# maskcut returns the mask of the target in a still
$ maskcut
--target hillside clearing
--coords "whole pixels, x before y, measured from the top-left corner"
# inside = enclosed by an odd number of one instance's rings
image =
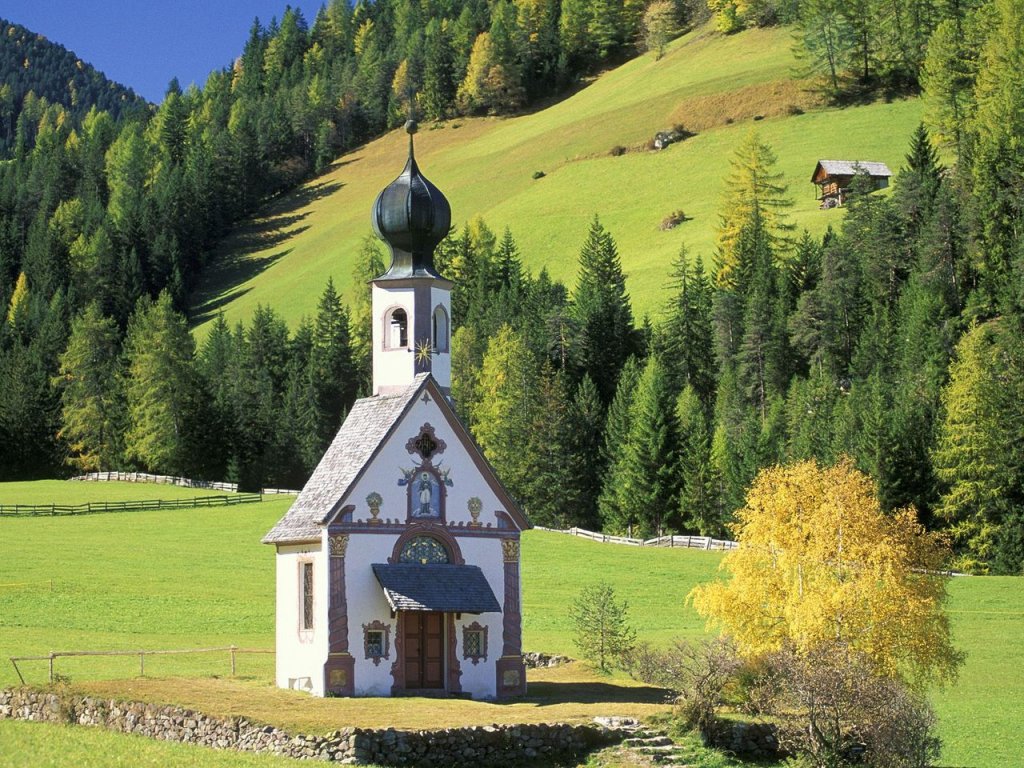
[[[821,108],[805,82],[792,79],[795,69],[789,29],[753,30],[725,37],[701,28],[673,44],[663,59],[642,56],[606,73],[569,98],[541,111],[513,118],[475,118],[422,127],[415,148],[425,174],[450,198],[455,226],[481,214],[496,232],[510,226],[529,269],[547,268],[554,277],[573,284],[578,251],[593,215],[597,212],[617,240],[636,315],[656,314],[664,301],[667,266],[684,242],[693,254],[711,256],[723,182],[732,150],[753,126],[775,148],[795,201],[793,221],[817,234],[840,221],[843,211],[819,212],[809,177],[816,161],[823,157],[879,160],[899,169],[923,107],[916,99],[840,109]],[[247,319],[258,304],[272,306],[290,325],[314,313],[316,299],[329,278],[351,296],[352,260],[369,228],[369,212],[376,193],[401,171],[408,137],[398,130],[338,159],[330,172],[268,205],[260,215],[238,227],[217,252],[193,301],[194,322],[201,327],[222,311],[230,323]],[[655,133],[679,124],[698,134],[659,153],[642,149]],[[661,219],[681,208],[690,220],[670,231],[660,231]],[[609,155],[616,145],[631,150],[616,158]],[[544,171],[544,179],[533,180],[534,171]]]

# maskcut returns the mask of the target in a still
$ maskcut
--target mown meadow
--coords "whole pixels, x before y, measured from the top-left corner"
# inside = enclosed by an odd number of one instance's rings
[[[8,657],[67,650],[157,649],[237,646],[273,648],[273,550],[258,541],[292,501],[288,497],[228,508],[0,520],[0,686],[18,683]],[[597,714],[651,714],[664,709],[659,693],[631,683],[620,675],[604,679],[578,664],[532,675],[529,700],[509,705],[464,702],[318,700],[272,687],[272,656],[239,656],[237,679],[230,679],[227,653],[146,659],[146,678],[138,678],[138,658],[58,659],[57,671],[73,685],[97,693],[188,704],[212,713],[245,715],[312,732],[359,724],[426,727],[432,724],[566,719],[583,721]],[[705,626],[685,600],[693,584],[716,577],[720,554],[680,549],[643,549],[590,542],[555,533],[530,531],[522,541],[525,649],[574,654],[567,610],[580,586],[604,578],[630,603],[630,615],[641,639],[657,644],[678,636],[700,636]],[[1012,577],[961,577],[950,580],[950,609],[959,646],[968,656],[958,684],[934,695],[945,745],[942,765],[981,768],[1024,764],[1024,746],[1015,735],[1024,716],[1024,579]],[[19,765],[8,748],[40,750],[39,765],[57,764],[42,743],[54,738],[83,754],[112,755],[108,761],[74,761],[81,765],[272,765],[271,761],[210,762],[186,749],[168,750],[133,739],[53,728],[53,736],[39,737],[49,730],[8,723],[0,726],[0,766]],[[45,684],[46,662],[25,662],[21,664],[28,683]],[[67,504],[97,486],[67,483]],[[0,484],[0,497],[8,497],[15,486]]]
[[[163,499],[189,499],[198,497],[230,495],[226,491],[195,488],[188,488],[162,484],[126,482],[106,482],[45,480],[39,481],[9,482],[0,484],[0,505],[76,505],[94,502],[118,502]]]
[[[879,160],[898,170],[923,111],[918,98],[836,109],[822,107],[810,83],[798,79],[790,30],[783,28],[751,30],[727,37],[702,27],[674,42],[660,61],[648,53],[607,72],[571,96],[544,109],[511,118],[467,118],[422,126],[416,138],[416,155],[423,171],[450,198],[456,227],[479,215],[498,233],[510,227],[528,267],[536,273],[545,266],[553,277],[573,286],[579,250],[595,213],[617,240],[636,316],[658,313],[666,298],[666,275],[682,244],[705,259],[712,255],[730,157],[743,138],[754,128],[773,147],[794,199],[792,222],[818,235],[841,221],[842,211],[819,211],[809,179],[818,158]],[[352,265],[363,238],[370,233],[370,211],[375,195],[403,169],[408,138],[403,131],[395,131],[339,158],[328,172],[271,203],[220,245],[193,300],[193,318],[201,326],[222,311],[230,323],[248,320],[257,305],[270,306],[291,325],[315,312],[317,296],[330,277],[343,292],[352,291]],[[697,135],[657,153],[645,148],[655,133],[680,125]],[[662,231],[661,221],[679,209],[688,219],[674,229]]]

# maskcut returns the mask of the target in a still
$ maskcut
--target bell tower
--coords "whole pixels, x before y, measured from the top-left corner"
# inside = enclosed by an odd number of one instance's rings
[[[414,157],[413,136],[418,128],[414,120],[405,123],[409,138],[409,156],[402,174],[378,194],[372,210],[372,222],[375,233],[389,246],[392,262],[384,274],[372,281],[373,395],[384,394],[405,389],[419,373],[430,373],[444,391],[450,389],[451,295],[452,283],[435,270],[433,258],[435,248],[448,233],[451,222],[450,205],[442,193],[421,174]]]

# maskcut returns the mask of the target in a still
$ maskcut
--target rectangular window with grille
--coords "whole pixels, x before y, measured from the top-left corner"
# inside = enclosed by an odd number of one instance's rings
[[[374,630],[366,632],[366,656],[369,658],[380,658],[384,656],[384,632],[380,630]]]
[[[302,597],[303,601],[302,612],[302,629],[308,630],[313,628],[314,614],[314,607],[313,599],[314,595],[313,570],[313,563],[302,563]]]
[[[466,631],[464,638],[464,656],[468,658],[483,656],[482,649],[482,633],[479,631]]]

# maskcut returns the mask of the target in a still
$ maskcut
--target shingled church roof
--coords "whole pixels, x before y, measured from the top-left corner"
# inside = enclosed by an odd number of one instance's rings
[[[392,394],[382,394],[357,400],[334,439],[294,503],[285,515],[261,540],[265,545],[319,540],[324,523],[337,509],[357,479],[418,397],[421,391],[430,384],[434,387],[435,401],[443,398],[429,372],[417,375],[406,389]],[[443,414],[456,423],[478,468],[491,479],[499,497],[507,507],[506,511],[522,530],[532,526],[504,490],[494,472],[470,437],[467,429],[459,420],[450,404],[438,402]]]
[[[360,472],[412,402],[427,378],[427,373],[416,376],[409,388],[394,394],[372,396],[357,400],[331,444],[294,503],[285,515],[263,539],[263,544],[314,540],[320,537],[322,520],[345,495]]]

